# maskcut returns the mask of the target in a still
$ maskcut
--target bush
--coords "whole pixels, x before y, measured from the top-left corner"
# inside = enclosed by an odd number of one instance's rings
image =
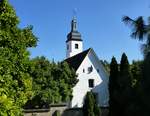
[[[54,116],[61,116],[60,111],[58,110],[56,110],[53,115]]]
[[[97,103],[96,102],[94,95],[95,94],[91,92],[87,92],[84,103],[83,108],[83,116],[100,116],[100,109]]]

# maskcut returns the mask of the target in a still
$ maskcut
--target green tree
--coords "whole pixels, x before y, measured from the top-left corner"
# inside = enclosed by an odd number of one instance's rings
[[[32,60],[34,69],[31,71],[31,73],[33,80],[32,87],[34,94],[34,95],[31,101],[30,99],[25,106],[25,108],[42,108],[49,107],[49,103],[53,103],[58,102],[61,100],[61,97],[59,93],[58,83],[55,81],[54,80],[52,74],[52,65],[54,66],[54,64],[52,64],[44,57],[43,56],[41,57],[37,57],[33,59]],[[56,63],[55,66],[56,68]]]
[[[136,19],[135,20],[130,18],[131,17],[125,16],[123,18],[123,22],[125,22],[125,24],[130,25],[132,29],[131,37],[135,39],[138,39],[140,41],[146,40],[146,42],[147,43],[143,44],[142,48],[143,46],[143,51],[145,58],[147,57],[150,52],[150,18],[149,16],[148,21],[149,19],[148,24],[145,24],[145,21],[144,21],[142,16],[140,16]]]
[[[142,75],[141,83],[143,91],[143,95],[141,96],[143,96],[142,101],[143,99],[143,108],[144,106],[143,111],[145,112],[145,116],[148,116],[150,113],[150,99],[149,101],[150,95],[149,91],[150,87],[150,54],[149,52],[144,60],[143,66]]]
[[[76,84],[78,81],[76,77],[77,77],[77,76],[74,70],[72,69],[70,69],[69,65],[65,62],[61,62],[63,63],[58,63],[58,67],[61,69],[59,73],[59,79],[58,79],[60,91],[58,92],[60,93],[62,97],[62,101],[65,102],[70,101],[72,98],[72,89]]]
[[[131,79],[130,70],[130,66],[128,60],[128,59],[125,53],[123,53],[121,58],[120,67],[120,72],[118,80],[119,87],[118,90],[119,94],[118,97],[119,97],[118,101],[119,103],[118,110],[120,114],[120,115],[124,116],[128,116],[128,112],[126,111],[131,102]]]
[[[128,59],[125,53],[123,53],[121,58],[120,67],[120,76],[119,74],[120,78],[120,86],[123,90],[124,89],[127,87],[131,87],[131,79],[130,70],[130,66],[128,60]]]
[[[118,65],[116,60],[113,56],[110,66],[110,75],[109,86],[110,100],[109,102],[110,106],[110,110],[109,115],[112,116],[127,116],[129,115],[128,110],[128,106],[130,106],[131,98],[131,89],[132,91],[131,84],[130,67],[129,63],[128,62],[127,56],[123,52],[121,59],[120,66],[120,70],[118,70]]]
[[[0,115],[3,116],[18,116],[22,115],[22,107],[26,102],[32,95],[32,79],[29,73],[30,69],[32,68],[32,64],[29,59],[29,53],[26,48],[37,46],[36,45],[37,38],[33,35],[32,31],[32,27],[27,27],[23,29],[22,29],[18,27],[19,21],[18,17],[16,16],[15,11],[11,5],[9,4],[7,0],[1,0],[0,3]]]
[[[132,35],[132,37],[139,40],[140,41],[144,40],[145,38],[146,40],[146,42],[143,46],[144,61],[142,70],[141,85],[141,90],[143,91],[139,91],[143,93],[143,95],[141,95],[142,103],[144,104],[141,104],[143,108],[142,111],[143,109],[143,115],[148,116],[150,113],[150,101],[149,99],[150,95],[149,91],[150,87],[150,78],[149,80],[150,74],[150,70],[149,72],[150,66],[150,17],[147,25],[141,16],[134,20],[130,18],[127,16],[125,16],[124,18],[123,16],[123,20],[126,24],[131,25],[133,31],[131,35]]]
[[[95,97],[94,99],[94,94],[91,92],[87,92],[87,94],[86,94],[84,103],[83,108],[83,115],[86,116],[100,116],[100,108],[99,108],[97,103],[96,102]]]
[[[135,88],[140,87],[138,86],[142,83],[139,82],[141,82],[142,72],[143,61],[133,61],[130,67],[132,68],[130,68],[131,70],[132,83],[132,87]]]
[[[118,65],[115,57],[113,57],[110,64],[110,70],[109,85],[109,97],[110,95],[109,100],[109,116],[114,116],[117,114],[118,108],[118,106],[117,103],[118,105],[117,100],[118,98],[116,94],[117,91],[119,86],[118,87],[118,82],[117,82],[119,74]]]
[[[108,74],[110,74],[110,63],[108,61],[104,60],[100,60],[100,61],[103,65]]]
[[[59,110],[56,110],[52,116],[61,116],[61,115]]]
[[[43,57],[39,57],[35,58],[32,60],[34,68],[31,72],[32,78],[33,76],[33,86],[34,96],[31,101],[30,99],[24,108],[42,108],[49,107],[49,104],[64,102],[67,102],[71,100],[72,96],[72,89],[77,82],[77,80],[75,72],[71,69],[69,68],[68,64],[64,62],[60,63],[51,62],[44,57],[42,56]]]
[[[77,76],[74,70],[70,68],[68,64],[65,62],[58,62],[57,64],[53,63],[52,74],[53,78],[57,83],[59,85],[57,85],[59,89],[59,93],[61,97],[61,102],[67,102],[71,100],[72,98],[72,89],[78,81],[76,77],[77,77]]]
[[[93,92],[94,98],[94,112],[95,116],[101,116],[101,111],[99,106],[96,100],[96,97],[94,93]]]
[[[143,104],[141,100],[142,93],[141,90],[142,92],[141,85],[142,69],[143,65],[143,61],[133,61],[131,65],[130,64],[131,80],[132,86],[130,92],[131,90],[130,95],[130,103],[127,108],[126,111],[127,113],[128,111],[128,116],[139,116],[143,115],[143,111],[141,110],[143,106],[142,104]]]
[[[142,103],[140,97],[142,95],[141,92],[140,84],[141,78],[141,73],[142,61],[133,61],[133,62],[130,66],[127,59],[127,56],[124,54],[123,53],[120,65],[120,70],[118,69],[118,65],[116,60],[113,56],[110,66],[110,70],[109,87],[109,92],[110,96],[109,103],[109,116],[116,116],[120,115],[131,116],[139,116],[143,114],[142,112],[141,114],[141,105]],[[131,70],[130,68],[131,66]]]

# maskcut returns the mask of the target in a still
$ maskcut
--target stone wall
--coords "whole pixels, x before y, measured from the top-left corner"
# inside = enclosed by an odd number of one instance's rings
[[[67,109],[63,112],[62,116],[83,116],[82,109],[80,108],[70,108],[72,109]]]
[[[67,109],[63,112],[62,116],[83,116],[82,108],[70,108],[72,109]],[[101,107],[101,116],[108,116],[108,111],[109,113],[108,108],[109,107],[104,108],[106,107]]]
[[[51,116],[50,111],[50,109],[31,109],[27,110],[24,110],[24,116]]]
[[[53,113],[54,115],[56,111],[60,111],[60,115],[61,114],[67,109],[68,109],[68,106],[63,104],[59,105],[60,104],[56,105],[51,105],[50,112],[51,115],[49,116],[54,116]]]
[[[108,116],[109,114],[109,108],[107,107],[101,107],[101,112],[102,114],[100,115],[104,116]]]
[[[51,105],[49,109],[28,109],[24,110],[24,116],[56,116],[54,115],[56,111],[60,111],[61,114],[69,107],[65,104],[54,104],[56,105]]]
[[[56,105],[50,105],[52,106],[48,109],[32,109],[24,110],[24,116],[55,116],[55,112],[58,111],[60,111],[61,116],[83,116],[82,108],[71,108],[69,109],[67,105],[63,104],[60,104]],[[108,116],[108,108],[101,107],[101,110],[102,116]]]

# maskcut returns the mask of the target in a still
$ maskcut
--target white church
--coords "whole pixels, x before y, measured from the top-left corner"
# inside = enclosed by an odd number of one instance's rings
[[[71,30],[69,34],[67,35],[66,46],[66,57],[68,57],[64,60],[76,71],[78,82],[73,89],[73,97],[70,106],[72,108],[79,108],[83,106],[85,96],[88,91],[90,91],[94,92],[96,96],[96,100],[100,107],[108,107],[109,95],[108,89],[108,85],[109,77],[107,73],[96,54],[92,48],[90,48],[84,51],[83,48],[83,40],[81,39],[81,35],[77,30],[77,23],[76,18],[72,18],[74,19],[71,22]]]

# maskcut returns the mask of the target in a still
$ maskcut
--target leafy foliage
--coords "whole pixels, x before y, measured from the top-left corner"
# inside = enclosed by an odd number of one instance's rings
[[[34,68],[31,74],[33,78],[33,86],[34,96],[32,100],[28,101],[25,108],[42,108],[49,107],[49,104],[64,102],[67,102],[71,100],[72,96],[72,89],[77,82],[76,75],[74,71],[70,69],[67,63],[65,62],[59,63],[57,64],[53,62],[49,62],[46,58],[42,56],[43,57],[38,57],[33,59],[32,61],[34,65]]]
[[[56,110],[53,115],[54,116],[61,116],[60,111],[58,110]]]
[[[150,100],[149,99],[150,95],[149,91],[150,87],[150,52],[149,52],[144,60],[142,72],[142,76],[141,83],[143,91],[143,96],[142,94],[143,98],[142,96],[143,105],[144,109],[142,110],[145,112],[145,116],[148,116],[150,113]]]
[[[125,22],[125,24],[130,25],[132,29],[131,37],[132,37],[139,40],[140,41],[144,41],[142,40],[146,39],[146,44],[143,45],[144,48],[143,49],[144,56],[146,57],[147,53],[150,52],[150,19],[149,17],[149,21],[147,25],[145,23],[145,21],[144,21],[142,16],[140,16],[136,19],[134,20],[127,16],[124,16],[123,18],[123,22]]]
[[[110,63],[108,61],[104,60],[100,60],[100,61],[103,65],[108,74],[110,74]]]
[[[18,28],[19,20],[14,11],[13,7],[9,4],[7,0],[1,0],[0,5],[0,115],[3,116],[11,115],[12,116],[19,116],[21,115],[22,107],[26,102],[32,95],[32,79],[29,73],[29,71],[31,68],[31,63],[29,59],[29,53],[27,50],[28,47],[32,47],[36,46],[36,43],[37,39],[32,32],[32,28],[28,27],[27,27],[23,29]]]
[[[130,64],[131,69],[130,67],[131,72],[132,82],[132,87],[135,88],[139,86],[141,79],[142,75],[143,61],[133,61],[131,65]]]
[[[86,95],[83,107],[83,115],[86,116],[100,116],[100,108],[99,108],[97,103],[94,97],[94,94],[91,92],[87,92],[87,95]]]
[[[138,100],[136,101],[141,101],[141,104],[139,104],[143,107],[139,107],[141,108],[137,111],[140,115],[140,113],[145,116],[148,116],[150,113],[150,102],[149,98],[150,96],[149,92],[150,86],[149,87],[150,83],[150,78],[149,80],[150,74],[150,16],[148,19],[148,24],[145,24],[145,20],[144,22],[143,17],[138,17],[138,18],[134,20],[126,16],[123,19],[124,22],[130,25],[133,29],[132,36],[133,34],[135,39],[136,38],[140,40],[140,41],[146,39],[146,43],[143,46],[143,50],[144,58],[143,65],[141,69],[140,79],[140,83],[138,87],[136,88],[139,88],[137,92],[141,97],[138,96]],[[133,109],[134,111],[136,110],[134,109]]]
[[[132,31],[131,37],[136,38],[134,39],[138,38],[139,40],[143,40],[144,37],[147,32],[146,27],[145,29],[146,26],[142,16],[140,16],[135,20],[132,19],[127,16],[125,16],[124,15],[123,20],[126,24],[130,24],[132,27],[133,33]]]
[[[36,107],[47,107],[51,103],[65,102],[71,99],[72,95],[72,87],[77,83],[75,72],[69,68],[66,62],[56,64],[55,62],[50,63],[46,58],[42,57],[35,58],[32,61],[29,59],[30,53],[26,50],[30,47],[35,47],[36,45],[37,39],[32,32],[32,25],[22,29],[18,27],[19,19],[16,15],[15,11],[11,5],[9,4],[7,0],[1,0],[0,3],[0,116],[18,116],[22,115],[22,108],[27,101],[29,102],[25,106]],[[33,100],[28,100],[31,99]]]

